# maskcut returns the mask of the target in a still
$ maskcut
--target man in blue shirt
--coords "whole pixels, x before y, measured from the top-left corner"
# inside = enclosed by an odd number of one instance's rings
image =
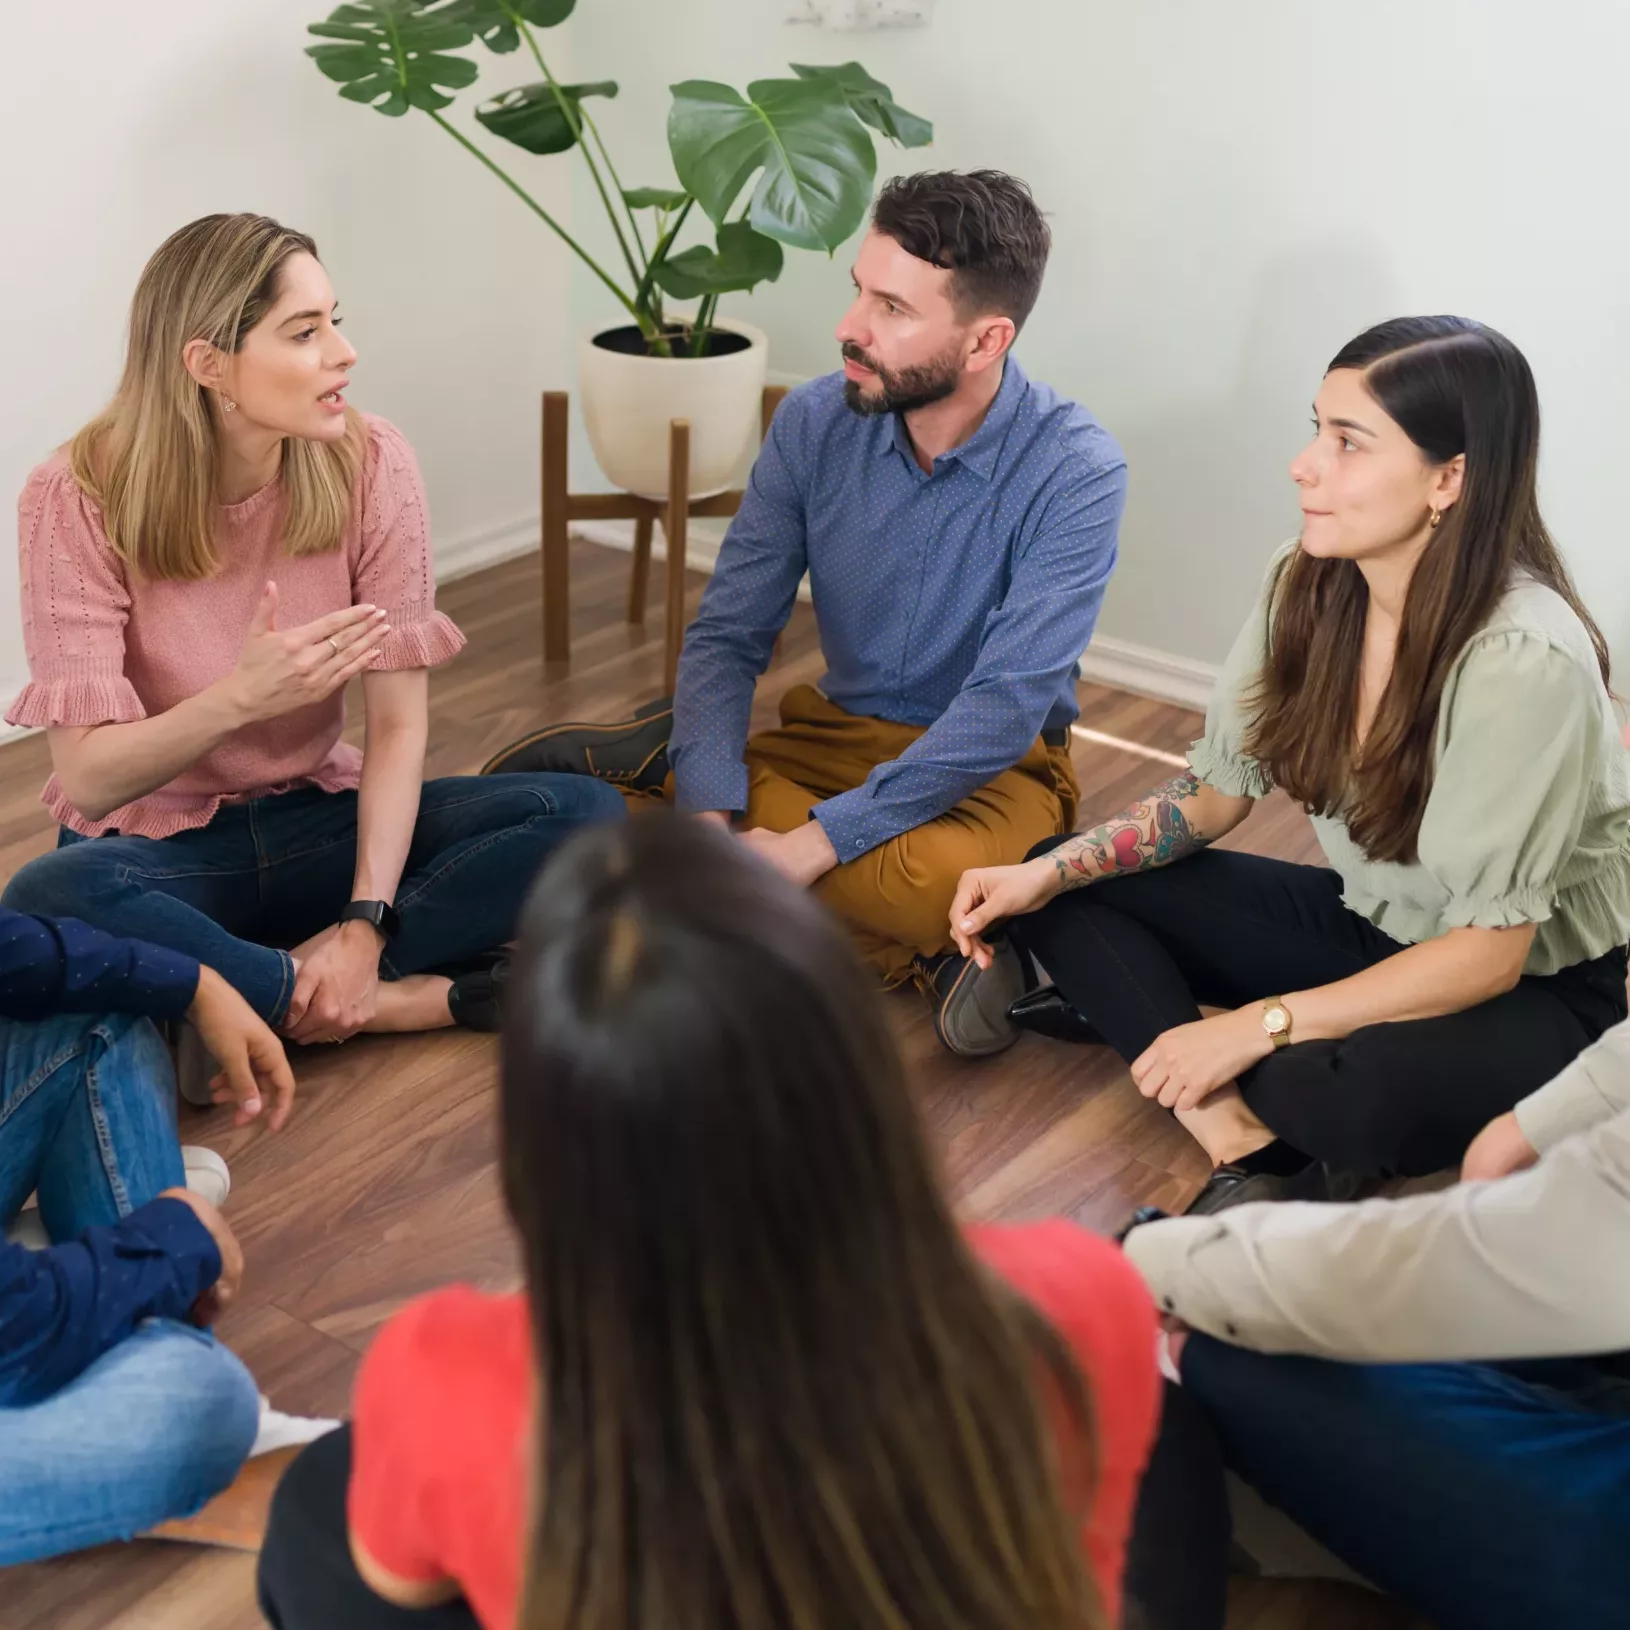
[[[217,1100],[236,1100],[239,1125],[261,1116],[275,1129],[286,1119],[294,1085],[280,1041],[219,974],[169,950],[107,935],[76,921],[38,918],[0,908],[0,1225],[12,1226],[29,1194],[37,1193],[46,1249],[0,1244],[0,1567],[131,1535],[195,1510],[233,1478],[257,1435],[259,1394],[242,1364],[201,1330],[232,1300],[242,1272],[242,1253],[214,1203],[187,1189],[174,1120],[175,1085],[168,1053],[151,1019],[190,1020],[223,1070],[213,1085]]]
[[[1011,952],[985,975],[953,952],[948,910],[964,869],[1022,858],[1037,841],[1074,828],[1077,795],[1068,752],[1077,674],[1115,559],[1126,472],[1119,446],[1087,411],[1026,376],[1010,350],[1039,293],[1051,238],[1024,183],[989,172],[915,174],[885,184],[853,269],[856,299],[837,330],[844,370],[794,389],[778,411],[684,647],[674,702],[618,727],[558,726],[520,742],[488,769],[578,769],[669,795],[680,809],[739,824],[743,840],[786,875],[817,890],[853,926],[862,953],[891,986],[912,977],[938,998],[940,1038],[963,1054],[994,1051],[1013,1037],[1002,1015],[1022,984]],[[752,694],[807,573],[827,669],[817,688],[799,685],[782,701],[781,728],[748,738]]]

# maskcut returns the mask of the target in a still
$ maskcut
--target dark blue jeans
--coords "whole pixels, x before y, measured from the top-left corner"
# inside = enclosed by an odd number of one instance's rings
[[[1348,1565],[1446,1630],[1619,1630],[1630,1622],[1630,1385],[1597,1360],[1555,1360],[1502,1364],[1364,1365],[1255,1353],[1196,1334],[1189,1339],[1182,1360],[1184,1390],[1208,1415],[1229,1466]]]
[[[58,849],[23,866],[3,892],[5,906],[39,915],[76,917],[111,933],[147,940],[185,953],[216,969],[272,1025],[281,1021],[294,987],[289,950],[333,923],[351,895],[357,850],[357,794],[306,789],[222,807],[207,826],[162,839],[116,835],[87,840],[63,831]],[[437,779],[426,783],[396,903],[402,927],[381,958],[381,977],[392,979],[466,962],[509,941],[528,888],[548,854],[587,821],[622,819],[625,802],[612,786],[589,776],[538,773]]]

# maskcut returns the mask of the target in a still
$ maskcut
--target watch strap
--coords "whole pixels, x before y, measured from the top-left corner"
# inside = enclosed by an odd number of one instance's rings
[[[388,902],[377,900],[353,900],[344,907],[339,915],[338,922],[365,921],[388,942],[395,937],[399,929],[399,921],[396,911]]]

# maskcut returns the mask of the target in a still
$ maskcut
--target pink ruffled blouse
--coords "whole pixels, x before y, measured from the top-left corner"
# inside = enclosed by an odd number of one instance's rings
[[[240,503],[219,508],[215,540],[222,566],[204,581],[146,581],[133,574],[109,548],[99,506],[77,485],[64,451],[34,470],[18,505],[23,623],[30,682],[4,716],[11,724],[40,727],[132,722],[167,710],[233,671],[266,581],[278,584],[278,627],[290,628],[357,603],[386,608],[391,628],[375,667],[392,671],[435,666],[457,654],[465,640],[453,622],[435,609],[426,502],[417,460],[402,434],[387,421],[367,414],[370,441],[349,524],[337,550],[288,559],[281,546],[282,488],[277,480]],[[339,692],[321,704],[238,730],[166,786],[93,822],[70,803],[53,774],[41,798],[59,822],[88,837],[111,831],[160,838],[207,824],[221,804],[313,785],[336,792],[358,786],[362,753],[340,741],[345,722],[345,696]]]

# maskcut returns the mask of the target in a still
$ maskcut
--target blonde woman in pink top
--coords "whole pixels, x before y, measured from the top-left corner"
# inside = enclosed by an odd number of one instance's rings
[[[501,974],[494,953],[508,940],[528,884],[549,850],[583,821],[622,816],[621,796],[588,776],[537,774],[424,780],[428,669],[456,655],[463,636],[435,607],[425,499],[414,453],[393,425],[350,408],[343,396],[357,354],[341,335],[334,294],[311,239],[255,215],[211,215],[179,230],[151,258],[136,289],[123,382],[108,409],[30,477],[19,506],[24,628],[31,681],[5,717],[47,730],[54,771],[43,797],[61,826],[59,848],[22,868],[3,895],[15,910],[80,918],[108,931],[173,947],[220,971],[264,1018],[296,1042],[339,1041],[359,1031],[494,1025]],[[342,744],[346,684],[362,679],[366,751]]]

